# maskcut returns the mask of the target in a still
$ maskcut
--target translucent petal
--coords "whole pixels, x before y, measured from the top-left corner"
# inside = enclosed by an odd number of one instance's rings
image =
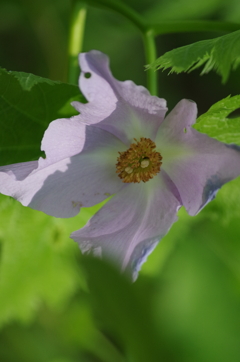
[[[144,87],[135,85],[132,81],[119,82],[112,75],[109,68],[109,60],[107,56],[98,51],[90,51],[92,52],[80,54],[80,65],[82,72],[80,78],[80,89],[90,103],[82,104],[78,102],[73,102],[74,107],[80,112],[80,119],[89,124],[94,124],[112,133],[122,140],[125,144],[129,145],[134,138],[147,137],[154,139],[158,128],[162,121],[167,110],[165,100],[151,95]]]
[[[14,165],[14,169],[12,173],[6,170],[6,167],[0,168],[0,192],[7,195],[14,197],[24,205],[57,217],[71,217],[77,215],[81,206],[92,206],[104,200],[121,189],[124,185],[117,175],[115,166],[118,153],[126,147],[119,140],[112,135],[100,129],[89,126],[86,129],[85,143],[83,151],[79,154],[53,163],[51,159],[40,159],[38,165],[26,178],[21,181],[17,181],[15,175],[21,174],[25,170],[28,163]]]
[[[124,188],[115,196],[96,214],[92,218],[85,227],[73,233],[71,237],[78,242],[83,253],[90,252],[110,258],[114,260],[120,265],[121,269],[130,269],[134,279],[137,277],[137,273],[148,255],[167,232],[171,226],[177,219],[176,213],[181,204],[171,190],[172,185],[167,181],[169,180],[160,174],[147,183],[133,184],[126,184]]]
[[[194,130],[191,126],[195,121],[197,110],[195,103],[183,99],[166,118],[159,130],[157,137],[157,144],[161,152],[163,159],[162,169],[167,173],[177,188],[183,203],[190,215],[194,215],[200,211],[206,204],[214,198],[217,192],[224,184],[240,175],[240,148],[233,145],[227,145]]]

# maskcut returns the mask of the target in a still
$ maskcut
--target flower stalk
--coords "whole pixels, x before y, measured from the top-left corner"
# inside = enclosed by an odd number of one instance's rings
[[[150,64],[155,61],[157,57],[156,50],[155,35],[153,30],[149,29],[143,34],[143,38],[145,51],[146,64]],[[157,72],[150,68],[147,72],[147,87],[151,94],[152,95],[157,95],[158,92],[157,87]]]
[[[78,56],[82,49],[84,34],[86,16],[87,10],[85,2],[80,1],[76,1],[74,4],[73,9],[71,23],[70,28],[68,52],[69,56],[68,83],[77,84],[78,82],[79,73]]]

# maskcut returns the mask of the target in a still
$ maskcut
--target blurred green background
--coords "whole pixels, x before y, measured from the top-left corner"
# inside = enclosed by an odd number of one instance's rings
[[[194,218],[188,216],[184,210],[179,211],[179,221],[175,224],[144,265],[137,281],[133,285],[112,266],[90,258],[83,258],[76,244],[69,238],[69,234],[83,226],[97,208],[85,209],[75,218],[63,220],[54,218],[24,207],[10,198],[1,196],[0,205],[0,362],[56,362],[181,361],[188,362],[240,361],[240,201],[240,180],[236,180],[223,187],[216,199]],[[53,80],[67,81],[69,24],[71,16],[72,3],[68,0],[0,0],[0,66],[9,70],[30,73]],[[113,74],[119,80],[131,79],[138,84],[146,85],[145,61],[141,33],[124,17],[103,7],[88,5],[83,51],[98,49],[109,55]],[[200,114],[204,113],[212,104],[229,95],[238,94],[240,69],[233,71],[227,83],[222,86],[220,77],[212,72],[200,78],[198,70],[190,74],[170,75],[165,72],[159,72],[159,95],[167,100],[170,111],[181,98],[191,99],[197,102]],[[193,4],[192,0],[121,0],[155,22],[163,20],[224,20],[238,22],[240,18],[240,4],[238,0],[196,0]],[[204,39],[208,39],[225,33],[214,32],[165,35],[157,38],[158,56],[176,47]],[[63,99],[60,108],[65,105]]]

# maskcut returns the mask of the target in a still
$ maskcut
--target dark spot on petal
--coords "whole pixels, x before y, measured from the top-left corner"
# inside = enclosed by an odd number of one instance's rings
[[[90,72],[86,72],[85,74],[84,72],[84,77],[88,79],[91,78],[91,73]]]
[[[79,208],[83,206],[82,202],[76,201],[72,201],[72,204],[73,208],[79,207]]]
[[[131,256],[129,264],[130,270],[132,270],[133,274],[133,280],[136,280],[137,276],[142,264],[146,261],[148,256],[153,250],[161,239],[161,236],[160,236],[153,239],[151,239],[145,240],[139,243],[135,248]]]
[[[103,194],[106,196],[111,196],[111,194],[107,192]]]
[[[213,200],[215,198],[218,191],[223,185],[226,181],[220,179],[218,175],[214,175],[209,179],[208,179],[205,186],[203,190],[202,200],[202,204],[200,207],[199,211],[209,202]]]

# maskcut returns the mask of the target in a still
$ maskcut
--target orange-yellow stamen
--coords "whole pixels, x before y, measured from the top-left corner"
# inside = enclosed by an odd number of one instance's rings
[[[160,172],[160,170],[162,157],[160,153],[154,150],[156,147],[155,143],[151,139],[142,137],[139,142],[135,139],[136,143],[131,144],[128,150],[124,152],[119,152],[120,156],[117,158],[116,171],[123,182],[128,183],[132,182],[135,183],[145,182],[151,179]]]

